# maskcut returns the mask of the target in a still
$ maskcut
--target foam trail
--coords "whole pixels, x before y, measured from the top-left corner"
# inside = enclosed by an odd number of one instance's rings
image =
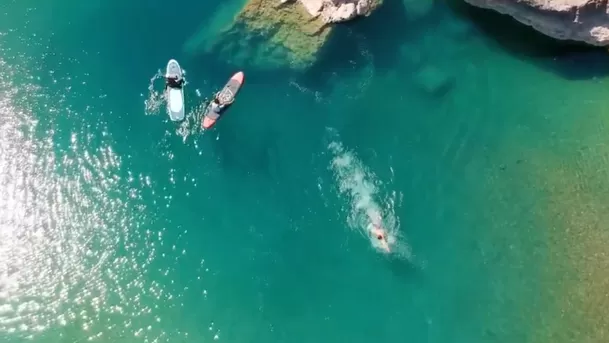
[[[312,95],[314,98],[316,103],[329,103],[328,101],[323,95],[320,91],[310,89],[303,85],[299,84],[296,80],[293,79],[289,81],[288,85],[295,88],[302,93]]]
[[[412,260],[411,249],[399,233],[399,222],[396,216],[394,207],[396,192],[392,192],[391,196],[382,199],[377,193],[381,183],[371,171],[358,159],[354,153],[344,148],[341,142],[334,141],[329,144],[328,149],[334,154],[330,165],[339,186],[339,193],[350,196],[350,209],[347,221],[348,225],[370,240],[373,247],[379,251],[383,251],[382,246],[370,233],[374,225],[380,225],[385,229],[388,242],[391,248],[391,254],[400,257]]]
[[[209,103],[209,99],[205,98],[201,103],[187,112],[184,120],[180,124],[178,128],[176,133],[182,137],[184,142],[187,140],[188,136],[201,132],[200,124],[205,111]]]
[[[155,80],[163,78],[163,74],[160,69],[150,80],[148,88],[148,95],[146,100],[144,101],[145,105],[145,115],[154,115],[158,114],[159,110],[165,101],[164,92],[155,90],[154,86]]]
[[[199,123],[208,101],[208,99],[204,99],[204,101],[196,107],[186,113],[184,120],[180,122],[176,129],[176,134],[182,137],[182,138],[185,143],[189,136],[198,132]],[[166,102],[164,87],[162,91],[157,91],[155,88],[155,82],[159,79],[164,79],[164,75],[160,68],[150,80],[148,88],[148,95],[145,101],[145,115],[158,115],[161,108]],[[186,77],[186,70],[182,69],[185,88],[189,83]],[[197,88],[195,91],[197,97],[202,97],[200,92]],[[187,98],[188,94],[185,94],[185,98]]]

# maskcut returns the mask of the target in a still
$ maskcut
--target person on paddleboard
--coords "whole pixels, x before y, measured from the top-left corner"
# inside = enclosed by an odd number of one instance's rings
[[[172,88],[181,89],[184,83],[184,79],[179,77],[179,75],[168,75],[164,78],[166,78],[166,88],[170,87]]]
[[[391,252],[391,250],[387,238],[386,230],[382,227],[380,214],[376,211],[370,209],[367,214],[371,221],[371,226],[370,233],[373,238],[377,241],[382,249],[387,253]]]
[[[214,112],[219,113],[228,105],[231,103],[221,103],[218,97],[220,93],[216,93],[211,103],[211,107]]]

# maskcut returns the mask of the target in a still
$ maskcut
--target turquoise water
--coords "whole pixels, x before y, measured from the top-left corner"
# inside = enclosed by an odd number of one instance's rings
[[[218,7],[219,2],[185,1],[176,17],[167,18],[165,1],[104,2],[50,1],[42,4],[22,0],[3,4],[0,13],[0,274],[0,337],[3,341],[72,342],[317,342],[531,342],[540,325],[559,317],[541,275],[554,263],[545,227],[535,216],[546,208],[546,194],[527,179],[533,157],[543,167],[545,155],[560,156],[577,174],[589,167],[573,159],[570,147],[588,145],[602,155],[604,126],[602,121],[607,57],[601,52],[558,44],[504,18],[457,3],[437,2],[426,20],[409,21],[401,1],[388,1],[374,16],[339,27],[315,66],[304,74],[283,70],[269,71],[243,65],[247,83],[232,108],[213,131],[199,132],[201,105],[238,68],[208,55],[187,53],[192,36],[204,37],[207,17],[216,11],[230,17],[230,6]],[[179,124],[169,122],[159,95],[163,85],[157,74],[171,57],[178,59],[187,72],[187,121]],[[383,255],[365,235],[368,209],[379,211],[395,242],[393,254]],[[591,125],[576,125],[583,116]]]

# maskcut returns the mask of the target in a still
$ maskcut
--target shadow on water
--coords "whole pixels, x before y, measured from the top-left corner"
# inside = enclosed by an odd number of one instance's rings
[[[423,282],[425,274],[422,268],[409,260],[401,257],[392,256],[387,259],[388,267],[395,277],[407,283],[419,282]]]
[[[439,18],[433,15],[435,9],[431,8],[424,21],[409,18],[408,14],[408,10],[405,6],[403,0],[384,0],[383,5],[376,9],[373,14],[367,17],[345,23],[341,27],[342,30],[349,30],[353,32],[353,36],[357,39],[366,39],[366,48],[372,55],[374,68],[380,72],[385,72],[392,71],[402,60],[402,48],[403,43],[414,40],[421,35],[421,32],[436,24]],[[341,49],[340,43],[335,43],[335,50]],[[338,34],[335,41],[339,41],[341,38]]]
[[[336,25],[332,36],[319,53],[318,61],[302,76],[302,81],[308,84],[313,84],[324,89],[332,86],[332,81],[335,77],[342,78],[357,74],[366,68],[373,67],[377,73],[390,72],[401,61],[401,47],[404,42],[413,38],[417,33],[416,25],[408,20],[405,9],[401,0],[385,0],[384,4],[375,11],[373,15]]]
[[[490,10],[481,9],[470,5],[461,0],[447,0],[437,3],[422,17],[418,19],[409,18],[408,9],[402,0],[386,0],[383,5],[368,17],[337,25],[331,39],[320,52],[319,59],[299,80],[309,87],[316,87],[322,91],[333,87],[335,80],[355,75],[364,69],[373,67],[375,73],[389,72],[404,63],[403,48],[405,44],[422,45],[425,36],[436,36],[443,26],[450,26],[450,21],[460,20],[473,25],[481,36],[490,44],[495,46],[509,54],[570,80],[595,78],[609,74],[609,56],[603,48],[594,47],[573,41],[560,41],[541,34],[530,27],[522,24],[509,17]],[[439,35],[437,44],[445,44]],[[450,43],[465,44],[457,41]]]
[[[566,79],[572,80],[585,79],[609,75],[609,55],[605,49],[587,45],[578,42],[557,40],[542,34],[529,26],[520,23],[511,17],[489,10],[478,8],[470,5],[461,0],[447,0],[446,4],[454,14],[474,24],[484,35],[487,40],[509,54],[557,74]]]

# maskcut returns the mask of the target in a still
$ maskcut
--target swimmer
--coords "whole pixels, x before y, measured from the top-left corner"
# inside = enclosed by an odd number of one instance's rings
[[[166,82],[165,89],[170,88],[181,89],[184,84],[184,79],[182,78],[178,75],[167,75],[165,76]]]
[[[371,231],[371,233],[381,246],[382,249],[388,253],[391,252],[388,241],[386,236],[385,231],[382,227],[378,226],[375,224],[373,224],[373,228]]]
[[[370,229],[370,233],[373,237],[380,245],[383,250],[388,253],[391,252],[389,244],[387,240],[387,236],[385,230],[382,226],[381,221],[381,217],[378,212],[370,209],[367,213],[371,221],[372,229]]]

